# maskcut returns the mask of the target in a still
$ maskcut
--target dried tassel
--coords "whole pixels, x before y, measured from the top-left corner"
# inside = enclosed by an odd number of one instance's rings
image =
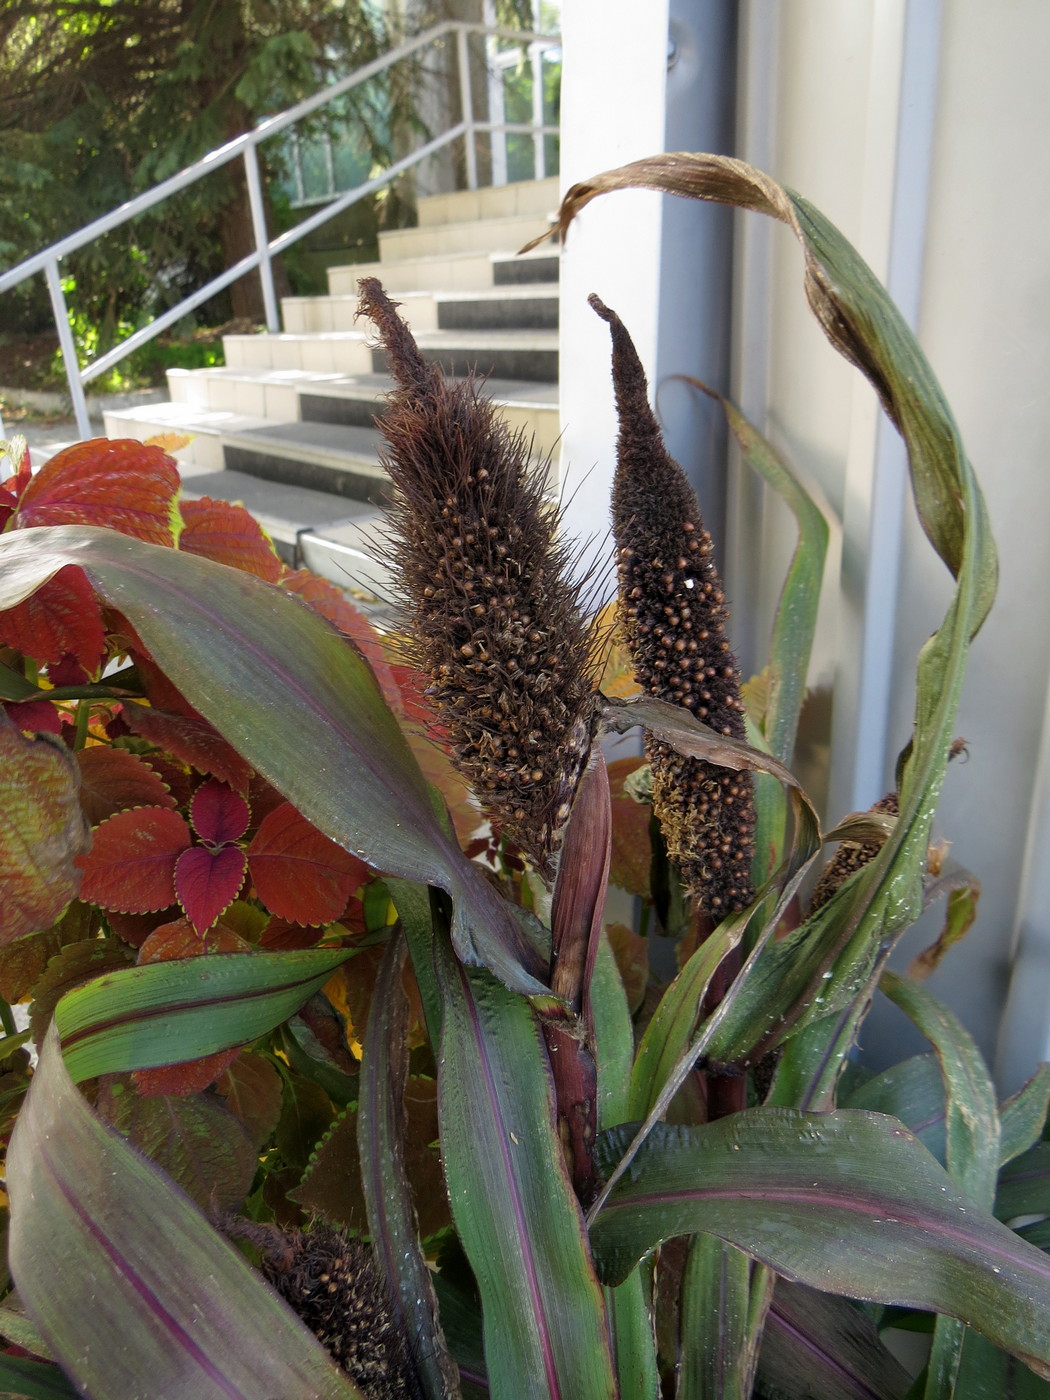
[[[382,459],[393,484],[389,557],[399,582],[409,657],[429,678],[429,698],[450,741],[451,755],[488,815],[546,878],[589,750],[596,721],[596,686],[580,599],[582,581],[571,578],[569,553],[557,539],[557,516],[544,497],[542,475],[530,466],[530,441],[508,430],[472,379],[449,384],[438,366],[428,364],[376,278],[361,279],[361,313],[371,318],[385,347],[396,386],[380,425],[389,445]]]
[[[646,693],[683,706],[717,732],[743,740],[745,729],[737,666],[726,633],[727,608],[696,496],[678,464],[668,454],[649,402],[646,377],[633,343],[618,316],[592,295],[589,304],[610,325],[613,348],[612,369],[620,428],[612,504],[619,590],[619,620],[633,661],[636,678]],[[750,776],[679,755],[665,743],[646,740],[652,771],[653,803],[669,852],[698,908],[717,920],[752,903],[751,863],[754,851],[754,802]]]

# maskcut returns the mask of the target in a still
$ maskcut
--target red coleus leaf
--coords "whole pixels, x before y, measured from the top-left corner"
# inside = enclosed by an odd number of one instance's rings
[[[190,820],[199,837],[204,841],[217,846],[238,840],[247,830],[250,814],[248,804],[240,794],[233,792],[227,784],[211,779],[199,786],[193,797],[190,807]]]
[[[61,744],[50,738],[27,739],[12,723],[0,717],[0,890],[0,944],[51,927],[77,893],[80,878],[75,859],[87,848],[90,838],[77,798],[77,773],[72,757]]]
[[[269,536],[242,505],[202,497],[194,501],[182,501],[181,508],[184,525],[179,540],[180,549],[253,574],[269,582],[276,582],[281,576],[285,567],[277,555]]]
[[[290,803],[284,803],[265,818],[248,850],[249,870],[258,896],[269,911],[280,918],[306,925],[323,924],[337,919],[345,908],[351,894],[371,876],[369,868],[359,859],[336,844],[305,820]]]
[[[173,904],[165,909],[141,914],[131,914],[110,910],[106,910],[106,920],[114,934],[123,942],[134,948],[140,948],[154,931],[163,925],[181,917],[181,911],[178,906]]]
[[[174,876],[177,857],[191,845],[191,832],[182,817],[168,808],[152,807],[119,812],[95,828],[92,851],[77,862],[84,871],[81,898],[103,908],[129,913],[144,913],[165,908],[176,900]]]
[[[52,457],[25,487],[9,528],[72,524],[103,526],[160,545],[174,546],[178,519],[176,503],[180,481],[175,461],[161,449],[130,440],[112,440],[101,438],[75,444]]]
[[[283,919],[274,918],[270,920],[259,939],[259,948],[268,951],[287,951],[313,948],[325,935],[324,927],[318,925],[306,926]]]
[[[209,954],[251,952],[250,945],[220,923],[203,935],[196,932],[188,919],[181,918],[157,928],[139,949],[138,964],[142,964]],[[227,1070],[240,1053],[238,1047],[185,1063],[135,1071],[131,1078],[139,1093],[148,1096],[166,1094],[184,1096],[203,1090]]]
[[[12,608],[0,611],[0,642],[11,646],[43,664],[60,663],[68,652],[91,674],[97,673],[106,645],[99,606],[91,586],[82,570],[73,564],[61,569],[33,594]]]
[[[193,847],[180,853],[175,866],[175,889],[180,904],[197,932],[202,934],[208,930],[236,897],[243,883],[246,865],[245,853],[238,846],[228,845],[216,851],[203,847]]]
[[[37,733],[61,734],[62,729],[62,720],[61,713],[53,703],[47,700],[28,700],[19,702],[3,702],[3,708],[8,717],[19,730]]]
[[[212,774],[238,791],[246,791],[252,770],[206,720],[172,714],[135,704],[125,704],[121,715],[130,730],[203,772]]]
[[[95,826],[118,812],[140,807],[176,807],[175,799],[153,768],[141,758],[131,752],[101,744],[81,750],[77,755],[81,776],[81,805],[90,824]]]

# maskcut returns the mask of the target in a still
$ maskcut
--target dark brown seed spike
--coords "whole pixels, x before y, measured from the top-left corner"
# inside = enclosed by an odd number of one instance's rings
[[[589,304],[610,326],[613,348],[613,379],[620,427],[613,495],[613,529],[619,557],[620,620],[638,679],[648,693],[692,711],[718,732],[740,739],[746,735],[734,660],[725,633],[725,601],[695,492],[667,451],[649,402],[646,376],[631,338],[616,314],[593,295]],[[672,857],[701,909],[724,913],[745,907],[752,899],[751,887],[729,869],[749,866],[753,850],[754,809],[750,778],[739,780],[733,793],[723,784],[722,770],[693,759],[682,759],[667,746],[651,740],[646,744],[653,770],[653,801]]]

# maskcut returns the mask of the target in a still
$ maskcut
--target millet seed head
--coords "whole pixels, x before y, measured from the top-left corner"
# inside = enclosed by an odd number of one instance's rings
[[[619,591],[619,619],[640,685],[648,694],[682,706],[715,731],[740,740],[746,736],[737,665],[726,632],[727,608],[696,494],[666,449],[649,401],[645,374],[632,341],[618,316],[593,295],[589,304],[610,326],[613,349],[612,369],[619,425],[612,508]],[[716,919],[750,904],[754,822],[753,790],[750,776],[679,755],[666,744],[649,739],[647,748],[652,768],[653,803],[670,854],[699,907]]]
[[[360,314],[370,317],[386,350],[396,386],[380,424],[388,445],[382,458],[393,485],[389,555],[398,583],[409,657],[430,678],[429,695],[455,761],[486,812],[545,876],[551,875],[553,855],[587,756],[596,723],[596,684],[580,597],[583,580],[573,578],[570,555],[557,537],[557,515],[545,498],[542,474],[533,470],[528,439],[510,432],[472,378],[448,383],[439,367],[428,363],[376,278],[361,279]]]

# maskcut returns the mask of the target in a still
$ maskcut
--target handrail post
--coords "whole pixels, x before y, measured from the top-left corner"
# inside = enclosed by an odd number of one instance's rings
[[[248,194],[256,248],[260,258],[258,270],[261,284],[267,330],[271,333],[279,333],[280,327],[277,301],[269,252],[269,236],[266,223],[264,200],[255,143],[251,142],[245,148],[243,155],[247,180]]]
[[[457,30],[457,49],[462,111],[462,118],[466,128],[465,139],[467,183],[470,190],[476,190],[478,186],[476,136],[474,121],[472,91],[470,75],[468,40],[466,26],[460,25]]]
[[[535,168],[535,178],[540,181],[546,177],[545,136],[542,130],[544,122],[543,51],[538,42],[530,45],[531,51],[532,83],[532,118],[535,130],[533,135]]]
[[[86,440],[93,436],[75,343],[70,323],[68,310],[61,284],[57,259],[51,258],[45,263],[45,271],[73,409],[81,439]]]

